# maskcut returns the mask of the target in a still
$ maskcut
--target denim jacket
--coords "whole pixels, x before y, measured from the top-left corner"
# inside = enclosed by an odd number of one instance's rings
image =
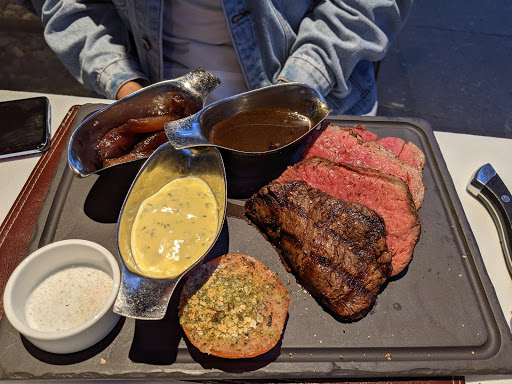
[[[371,110],[377,100],[373,63],[381,60],[406,19],[412,0],[333,0],[329,1],[299,0],[223,0],[223,7],[234,44],[248,88],[253,89],[273,84],[279,79],[305,83],[318,89],[326,98],[334,114],[363,114]],[[101,95],[114,99],[119,88],[128,81],[137,79],[150,83],[163,80],[162,37],[163,0],[148,0],[136,2],[132,0],[31,0],[43,21],[45,40],[71,73],[82,83]],[[208,69],[206,63],[198,63],[197,67]]]

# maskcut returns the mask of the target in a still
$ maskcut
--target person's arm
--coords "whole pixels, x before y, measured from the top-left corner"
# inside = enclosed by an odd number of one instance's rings
[[[122,85],[116,95],[116,99],[121,99],[143,88],[143,86],[137,82],[135,81],[128,81],[128,82]]]
[[[76,79],[97,93],[113,100],[117,97],[121,87],[132,81],[147,82],[146,77],[139,67],[137,60],[128,53],[129,42],[128,31],[118,15],[114,5],[108,1],[93,1],[49,0],[44,2],[39,10],[36,4],[35,8],[40,14],[44,27],[44,37],[50,47]]]
[[[296,41],[291,49],[290,55],[277,78],[306,83],[316,88],[325,96],[332,92],[339,97],[343,97],[349,92],[346,81],[359,61],[365,60],[373,63],[382,59],[401,28],[407,16],[413,0],[375,0],[371,1],[357,0],[334,0],[322,2],[313,9],[300,24]]]

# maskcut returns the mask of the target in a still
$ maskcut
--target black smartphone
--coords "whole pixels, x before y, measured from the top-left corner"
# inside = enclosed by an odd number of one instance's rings
[[[43,152],[49,149],[51,136],[50,114],[50,103],[47,97],[36,97],[24,99],[0,102],[0,158],[4,158],[36,153]]]

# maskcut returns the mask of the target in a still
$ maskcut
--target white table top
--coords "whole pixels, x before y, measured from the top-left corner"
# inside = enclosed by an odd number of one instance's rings
[[[510,190],[512,186],[512,169],[508,166],[512,165],[512,140],[470,135],[439,132],[434,132],[470,225],[478,244],[487,270],[493,284],[506,320],[510,327],[512,323],[512,280],[509,275],[502,253],[497,230],[491,217],[480,202],[466,192],[466,186],[473,172],[485,163],[491,163]],[[4,219],[28,178],[40,155],[32,155],[18,158],[0,160],[0,194],[3,202],[0,208],[0,221]],[[52,112],[52,134],[56,130],[71,106],[89,103],[108,103],[108,100],[45,94],[50,100]],[[465,378],[467,383],[512,383],[512,376],[500,376],[493,377],[469,376]],[[0,101],[39,96],[43,94],[8,91],[0,91]]]

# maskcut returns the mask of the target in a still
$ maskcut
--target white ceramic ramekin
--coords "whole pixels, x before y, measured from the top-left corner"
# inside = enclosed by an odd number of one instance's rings
[[[118,262],[110,252],[99,244],[85,240],[64,240],[49,244],[39,249],[22,261],[14,271],[7,282],[4,294],[4,307],[6,316],[12,325],[33,344],[44,351],[61,354],[71,353],[86,349],[103,339],[113,328],[117,323],[120,316],[113,312],[113,305],[119,289],[120,279],[120,272]],[[37,330],[29,326],[26,314],[26,307],[29,297],[40,284],[54,274],[64,269],[78,266],[96,268],[108,274],[113,279],[113,285],[106,301],[98,312],[90,319],[73,328],[61,331],[49,332]]]

